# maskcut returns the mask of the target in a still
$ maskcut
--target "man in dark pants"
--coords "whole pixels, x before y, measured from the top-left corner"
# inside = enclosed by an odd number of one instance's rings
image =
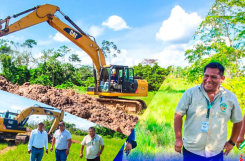
[[[82,158],[83,156],[83,151],[85,144],[86,146],[86,155],[87,161],[100,161],[100,155],[102,154],[104,147],[104,143],[102,137],[96,134],[95,133],[95,129],[94,127],[90,127],[89,130],[89,135],[86,135],[81,143],[82,146],[81,147],[80,157]]]
[[[71,139],[71,135],[69,131],[65,129],[65,125],[64,122],[61,122],[58,124],[59,128],[54,134],[51,147],[50,150],[52,153],[54,144],[55,144],[55,153],[56,161],[66,161],[69,153],[72,140]]]
[[[204,69],[204,75],[202,84],[187,90],[183,95],[176,108],[174,119],[174,127],[176,140],[175,141],[175,151],[180,153],[183,145],[183,155],[184,161],[190,160],[207,161],[216,160],[214,161],[223,160],[223,150],[225,150],[224,154],[227,155],[232,149],[235,144],[241,128],[242,122],[242,114],[236,96],[231,92],[225,89],[220,84],[225,80],[224,71],[224,67],[218,63],[209,63]],[[230,120],[233,124],[232,133],[230,138],[227,142],[227,121]],[[184,136],[182,141],[182,117],[186,114],[186,118],[184,124]]]

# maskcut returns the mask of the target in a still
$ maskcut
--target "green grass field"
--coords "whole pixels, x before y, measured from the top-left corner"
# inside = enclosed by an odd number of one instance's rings
[[[9,145],[7,143],[3,143],[1,144],[0,145],[0,150],[1,150],[7,147]]]
[[[101,160],[104,161],[108,161],[113,160],[122,146],[125,141],[126,140],[111,138],[113,139],[103,139],[105,143],[105,148],[102,155],[101,156]],[[0,160],[3,161],[26,161],[30,159],[30,155],[28,153],[27,144],[20,144],[22,145],[18,145],[14,150],[10,150],[7,152],[1,155],[0,156]],[[68,156],[67,160],[70,161],[74,161],[78,160],[85,161],[86,159],[86,157],[85,148],[83,154],[84,155],[82,160],[80,157],[80,152],[81,144],[76,143],[72,143],[70,150],[70,154]],[[51,154],[50,150],[48,155],[44,154],[44,155],[42,160],[47,161],[54,161],[55,159],[55,155],[54,150]],[[72,138],[75,140],[82,141],[82,140],[84,136],[78,136],[72,135]],[[51,145],[49,142],[49,149]],[[3,144],[0,144],[0,149],[2,145]]]
[[[131,159],[137,159],[138,160],[145,159],[146,155],[151,158],[158,157],[158,158],[163,154],[172,156],[173,157],[179,157],[181,156],[174,151],[174,144],[175,138],[173,122],[174,124],[174,115],[175,109],[184,91],[196,85],[185,82],[183,79],[173,78],[167,78],[162,85],[158,92],[154,96],[135,128],[136,130],[136,140],[138,145],[136,149],[132,151],[132,153],[130,156]],[[230,137],[232,126],[232,124],[229,120],[228,125],[228,138]],[[241,153],[235,146],[231,155],[237,155]],[[242,113],[243,111],[243,115],[245,111],[243,108]],[[184,116],[183,120],[186,118]],[[173,158],[169,159],[172,160]]]

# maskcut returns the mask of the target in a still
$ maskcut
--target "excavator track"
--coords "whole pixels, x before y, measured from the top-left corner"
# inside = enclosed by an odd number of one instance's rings
[[[15,139],[15,145],[22,144],[22,143],[25,144],[29,141],[29,136],[27,135],[17,135]]]
[[[146,105],[144,101],[142,100],[137,100],[121,98],[117,98],[103,97],[99,97],[101,98],[97,98],[97,101],[109,108],[112,108],[121,110],[127,113],[135,114],[139,114],[144,109],[146,109]]]

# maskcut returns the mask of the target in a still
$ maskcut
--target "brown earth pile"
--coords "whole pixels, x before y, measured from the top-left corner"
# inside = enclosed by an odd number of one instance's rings
[[[122,133],[126,135],[129,135],[136,124],[138,120],[138,117],[124,113],[124,112],[117,109],[113,109],[107,108],[97,101],[96,98],[83,94],[77,94],[74,90],[66,89],[55,89],[54,87],[39,85],[32,85],[27,82],[21,86],[12,83],[2,76],[0,76],[0,90],[2,90],[15,94],[40,102],[44,103],[56,108],[61,109],[69,113],[88,120],[95,123],[111,129]]]

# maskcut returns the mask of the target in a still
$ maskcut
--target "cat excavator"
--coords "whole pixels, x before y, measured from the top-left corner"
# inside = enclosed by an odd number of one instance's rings
[[[44,115],[51,116],[55,117],[55,118],[51,127],[48,133],[49,142],[52,138],[52,134],[57,127],[59,123],[64,117],[64,111],[60,109],[60,113],[53,110],[59,110],[54,108],[43,107],[36,105],[33,106],[25,109],[20,112],[19,114],[17,113],[7,111],[3,113],[0,113],[0,140],[9,139],[13,139],[15,140],[15,144],[17,145],[21,143],[27,143],[29,139],[29,135],[27,134],[20,134],[23,133],[27,133],[27,129],[24,126],[28,120],[31,115]]]
[[[22,12],[6,18],[0,21],[0,37],[7,35],[12,33],[38,24],[43,22],[47,22],[50,26],[54,28],[75,44],[80,48],[86,52],[91,58],[93,62],[93,70],[95,82],[95,87],[87,87],[87,95],[96,95],[100,97],[96,99],[103,104],[108,107],[120,109],[126,112],[131,113],[140,113],[142,109],[146,108],[146,103],[142,100],[126,99],[120,97],[146,97],[148,94],[148,84],[146,80],[139,79],[138,77],[134,75],[134,71],[133,69],[123,65],[107,65],[104,54],[100,48],[96,43],[95,38],[84,32],[67,16],[62,12],[59,7],[48,4],[37,6]],[[61,21],[55,14],[58,10],[64,17],[74,28],[71,27]],[[32,12],[31,13],[10,25],[9,24],[11,18],[15,18],[28,12]],[[5,24],[3,29],[3,24]]]

